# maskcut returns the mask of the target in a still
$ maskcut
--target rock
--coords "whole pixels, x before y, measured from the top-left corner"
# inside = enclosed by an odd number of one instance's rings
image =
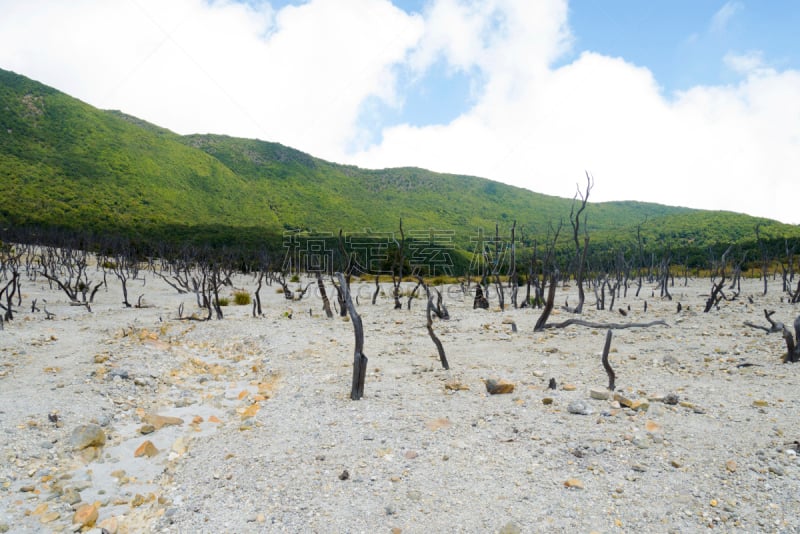
[[[339,476],[338,478],[343,481],[348,480],[350,476],[349,472],[345,468]]]
[[[406,453],[404,455],[406,459],[414,459],[418,457],[418,453],[416,451],[410,450],[408,451],[406,451]]]
[[[678,404],[679,400],[679,396],[677,394],[673,393],[667,393],[669,394],[665,395],[663,400],[664,404],[670,405],[674,405]]]
[[[520,529],[514,522],[509,522],[499,529],[498,534],[522,534]]]
[[[783,467],[781,465],[777,464],[770,464],[768,468],[769,472],[770,472],[778,476],[783,476],[785,475],[785,471]]]
[[[726,470],[730,472],[736,472],[738,466],[736,461],[731,459],[732,460],[727,460],[725,463]]]
[[[143,418],[144,422],[153,426],[157,430],[161,429],[163,426],[174,425],[181,425],[184,423],[183,419],[177,417],[157,415],[158,414],[146,414]]]
[[[569,413],[581,415],[590,415],[593,411],[584,400],[579,400],[570,401],[567,409]]]
[[[573,384],[564,384],[561,388],[565,391],[574,391],[576,390],[576,386]]]
[[[552,405],[554,401],[555,400],[551,397],[546,397],[542,398],[542,403],[545,405]]]
[[[769,404],[766,400],[760,399],[758,399],[753,401],[752,405],[755,407],[765,407],[769,406]]]
[[[145,440],[134,452],[134,457],[139,457],[143,456],[152,457],[157,455],[159,451],[155,446],[150,440]]]
[[[582,481],[576,478],[569,478],[571,479],[567,479],[564,483],[564,486],[568,488],[580,489],[584,489],[584,486]]]
[[[614,393],[613,399],[619,402],[621,406],[624,406],[630,408],[633,404],[633,400],[630,399],[626,397],[619,393]]]
[[[597,400],[608,400],[610,397],[610,391],[605,388],[594,387],[589,390],[589,394],[590,398]]]
[[[633,401],[629,407],[634,410],[643,412],[647,411],[650,405],[648,399],[638,399]]]
[[[172,452],[176,453],[178,456],[185,454],[188,450],[188,444],[183,437],[178,437],[173,443],[171,447]]]
[[[45,513],[40,516],[40,521],[42,524],[46,524],[56,520],[60,518],[60,514],[57,512],[53,511]]]
[[[645,424],[645,430],[650,433],[653,434],[661,432],[662,426],[655,422],[656,421],[648,420]]]
[[[99,523],[97,526],[102,529],[104,533],[106,532],[109,534],[117,534],[119,530],[119,520],[115,517],[108,517]]]
[[[90,527],[94,525],[98,517],[98,512],[96,507],[91,504],[82,504],[76,511],[73,516],[72,521],[73,524],[83,527]]]
[[[155,432],[155,426],[151,424],[143,424],[139,429],[139,433],[143,435],[146,435]]]
[[[73,450],[82,450],[91,447],[102,447],[106,441],[106,437],[104,432],[100,426],[95,424],[88,424],[84,425],[80,425],[73,430],[70,440]]]
[[[515,386],[515,384],[504,379],[488,379],[484,381],[488,393],[492,395],[499,394],[504,394],[513,393]]]
[[[452,380],[445,383],[445,390],[454,391],[467,391],[471,388],[457,380]]]

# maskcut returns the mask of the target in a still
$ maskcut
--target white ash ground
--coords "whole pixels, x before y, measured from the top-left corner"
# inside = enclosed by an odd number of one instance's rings
[[[648,409],[636,411],[590,397],[589,390],[608,383],[599,361],[606,331],[576,326],[533,333],[539,309],[498,311],[495,294],[489,294],[493,310],[472,310],[472,300],[450,290],[445,300],[452,319],[433,323],[452,367],[443,371],[426,329],[422,299],[397,312],[386,295],[369,305],[373,283],[357,284],[368,365],[364,399],[349,400],[353,347],[353,326],[342,318],[326,319],[316,294],[290,303],[271,286],[262,290],[265,316],[253,319],[248,306],[227,306],[224,321],[175,321],[179,304],[194,308],[194,296],[180,295],[151,276],[144,287],[132,289],[152,307],[124,309],[116,284],[98,293],[92,312],[68,306],[65,297],[41,282],[23,282],[23,309],[33,298],[46,299],[54,320],[23,310],[0,333],[0,527],[12,532],[71,531],[73,511],[83,502],[98,506],[97,524],[122,532],[432,532],[530,532],[567,530],[591,532],[692,532],[711,526],[726,531],[800,531],[800,467],[794,442],[800,439],[800,367],[779,361],[786,348],[781,337],[743,326],[743,320],[767,325],[762,309],[777,310],[773,318],[791,324],[800,309],[782,302],[777,281],[763,297],[761,281],[746,281],[740,298],[706,314],[701,311],[711,282],[704,279],[672,287],[673,301],[657,299],[648,288],[618,299],[614,308],[631,306],[628,316],[594,309],[590,294],[582,318],[598,322],[645,322],[663,318],[670,325],[614,331],[611,358],[619,393],[630,399],[659,399],[670,392],[680,397],[677,406],[651,400]],[[94,420],[109,437],[98,458],[88,462],[69,446],[72,429]],[[181,417],[185,423],[140,435],[145,413]],[[517,386],[512,394],[488,396],[483,379],[504,378]],[[160,452],[155,457],[134,457],[134,450],[149,438]],[[582,400],[591,414],[572,414],[567,406]],[[573,290],[560,289],[556,302],[576,301]],[[236,286],[252,290],[255,284],[242,276]],[[551,324],[573,316],[558,310]],[[551,377],[559,389],[547,389]]]

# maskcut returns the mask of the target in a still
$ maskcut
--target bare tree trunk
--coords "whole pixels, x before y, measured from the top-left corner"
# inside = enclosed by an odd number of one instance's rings
[[[352,302],[348,285],[345,276],[341,273],[336,273],[339,280],[339,286],[343,294],[343,298],[353,324],[355,340],[353,372],[351,390],[351,400],[358,400],[362,398],[364,393],[366,370],[368,359],[363,352],[364,338],[362,321],[355,308]]]

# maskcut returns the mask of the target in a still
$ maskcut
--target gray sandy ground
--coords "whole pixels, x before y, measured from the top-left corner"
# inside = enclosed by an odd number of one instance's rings
[[[178,321],[178,305],[195,311],[194,295],[182,295],[150,276],[144,286],[136,280],[131,293],[144,295],[145,308],[122,308],[120,288],[112,282],[98,293],[92,313],[68,305],[64,295],[40,282],[23,282],[24,309],[32,298],[45,299],[54,319],[23,309],[0,335],[0,532],[72,532],[74,510],[86,503],[98,509],[93,531],[126,532],[695,532],[709,528],[725,532],[798,532],[800,526],[800,469],[796,441],[800,439],[800,366],[780,363],[785,346],[781,336],[743,326],[743,320],[766,325],[763,309],[775,310],[774,318],[790,325],[800,310],[781,301],[778,280],[763,297],[761,281],[747,280],[738,299],[702,314],[709,280],[676,281],[671,302],[653,295],[651,286],[616,299],[615,308],[631,308],[627,316],[596,308],[589,294],[583,320],[620,323],[665,320],[668,326],[615,330],[610,358],[617,375],[617,394],[640,404],[638,410],[591,397],[590,388],[603,390],[608,381],[599,361],[606,330],[576,326],[533,333],[539,309],[498,309],[496,296],[490,293],[491,310],[472,310],[472,299],[449,287],[444,298],[452,319],[433,323],[452,367],[444,371],[425,328],[424,300],[415,300],[410,309],[395,310],[386,294],[371,306],[372,283],[356,284],[369,359],[364,399],[349,400],[354,339],[349,320],[325,318],[318,294],[290,303],[271,286],[262,290],[265,316],[253,319],[249,306],[228,305],[224,321]],[[108,439],[95,456],[73,449],[73,429],[90,422],[100,426]],[[182,422],[142,434],[148,415],[179,417]],[[485,379],[505,379],[516,386],[511,394],[488,395]],[[159,451],[153,457],[134,455],[146,439]],[[574,288],[561,288],[556,302],[575,301]],[[253,291],[253,280],[240,276],[235,286]],[[551,324],[573,316],[558,309]],[[678,397],[677,405],[663,402],[668,393]]]

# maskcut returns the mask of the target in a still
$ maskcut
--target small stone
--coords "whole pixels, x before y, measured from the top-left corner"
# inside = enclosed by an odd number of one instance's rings
[[[178,456],[185,454],[188,450],[188,444],[183,437],[178,437],[173,443],[171,447],[172,452],[176,453]]]
[[[349,472],[345,469],[340,474],[338,478],[343,481],[348,480],[350,476]]]
[[[452,391],[467,391],[471,388],[457,380],[452,380],[445,383],[445,390]]]
[[[600,400],[608,400],[610,397],[610,391],[605,388],[594,387],[589,390],[589,395],[591,399]]]
[[[568,479],[564,482],[564,486],[568,488],[583,489],[584,489],[584,486],[582,481],[576,478],[571,478],[569,479]]]
[[[755,407],[765,407],[769,406],[769,404],[766,400],[758,399],[753,401],[752,405]]]
[[[522,534],[520,529],[514,522],[510,522],[503,525],[498,532],[498,534]]]
[[[153,457],[157,455],[159,451],[155,446],[150,440],[145,440],[134,452],[134,457],[140,457],[142,456]]]
[[[418,454],[416,451],[408,450],[410,451],[406,451],[406,452],[404,455],[406,459],[413,459],[417,458]]]
[[[678,404],[679,400],[679,396],[677,394],[673,393],[667,393],[669,394],[665,395],[663,400],[664,404],[670,405],[674,405]]]
[[[648,399],[637,399],[631,403],[630,408],[636,411],[646,412],[650,405]]]
[[[88,424],[84,425],[80,425],[73,430],[70,440],[73,450],[82,450],[91,447],[102,447],[106,441],[106,437],[104,432],[100,426],[95,424]]]
[[[154,426],[155,429],[158,430],[164,426],[177,425],[181,425],[184,423],[183,419],[177,417],[157,415],[158,414],[146,414],[143,418],[144,422]]]
[[[573,384],[564,384],[561,388],[565,391],[574,391],[576,390],[576,386]]]
[[[137,493],[130,502],[130,506],[133,508],[136,508],[142,505],[146,502],[146,498],[142,495],[138,493]]]
[[[648,420],[645,424],[645,430],[651,434],[661,432],[661,428],[662,429],[660,425],[654,421],[650,420]]]
[[[624,406],[629,408],[633,406],[633,401],[619,393],[614,393],[613,399],[619,402],[621,406]]]
[[[75,512],[72,519],[72,524],[81,525],[81,527],[90,527],[94,525],[98,517],[98,512],[96,507],[91,504],[83,504]]]
[[[736,461],[731,459],[732,460],[727,460],[725,463],[726,470],[730,472],[736,472],[738,466]]]
[[[108,517],[100,522],[97,526],[104,532],[106,532],[109,534],[117,534],[119,530],[119,520],[115,517]]]
[[[492,395],[501,394],[508,394],[513,392],[515,388],[515,384],[511,382],[504,379],[488,379],[484,381],[488,393]]]
[[[551,397],[546,397],[542,398],[542,403],[545,405],[552,405],[554,401],[555,400]]]
[[[143,435],[151,434],[151,433],[155,432],[156,429],[154,425],[150,424],[143,424],[139,429],[139,433]]]
[[[60,518],[60,514],[58,512],[52,511],[50,512],[44,513],[40,518],[40,522],[44,524],[46,524],[56,520]]]
[[[785,471],[783,467],[781,465],[777,464],[770,464],[768,468],[769,472],[770,472],[778,476],[783,476],[785,475]]]
[[[581,415],[589,415],[594,412],[588,405],[585,401],[579,399],[570,402],[567,409],[569,413]]]

